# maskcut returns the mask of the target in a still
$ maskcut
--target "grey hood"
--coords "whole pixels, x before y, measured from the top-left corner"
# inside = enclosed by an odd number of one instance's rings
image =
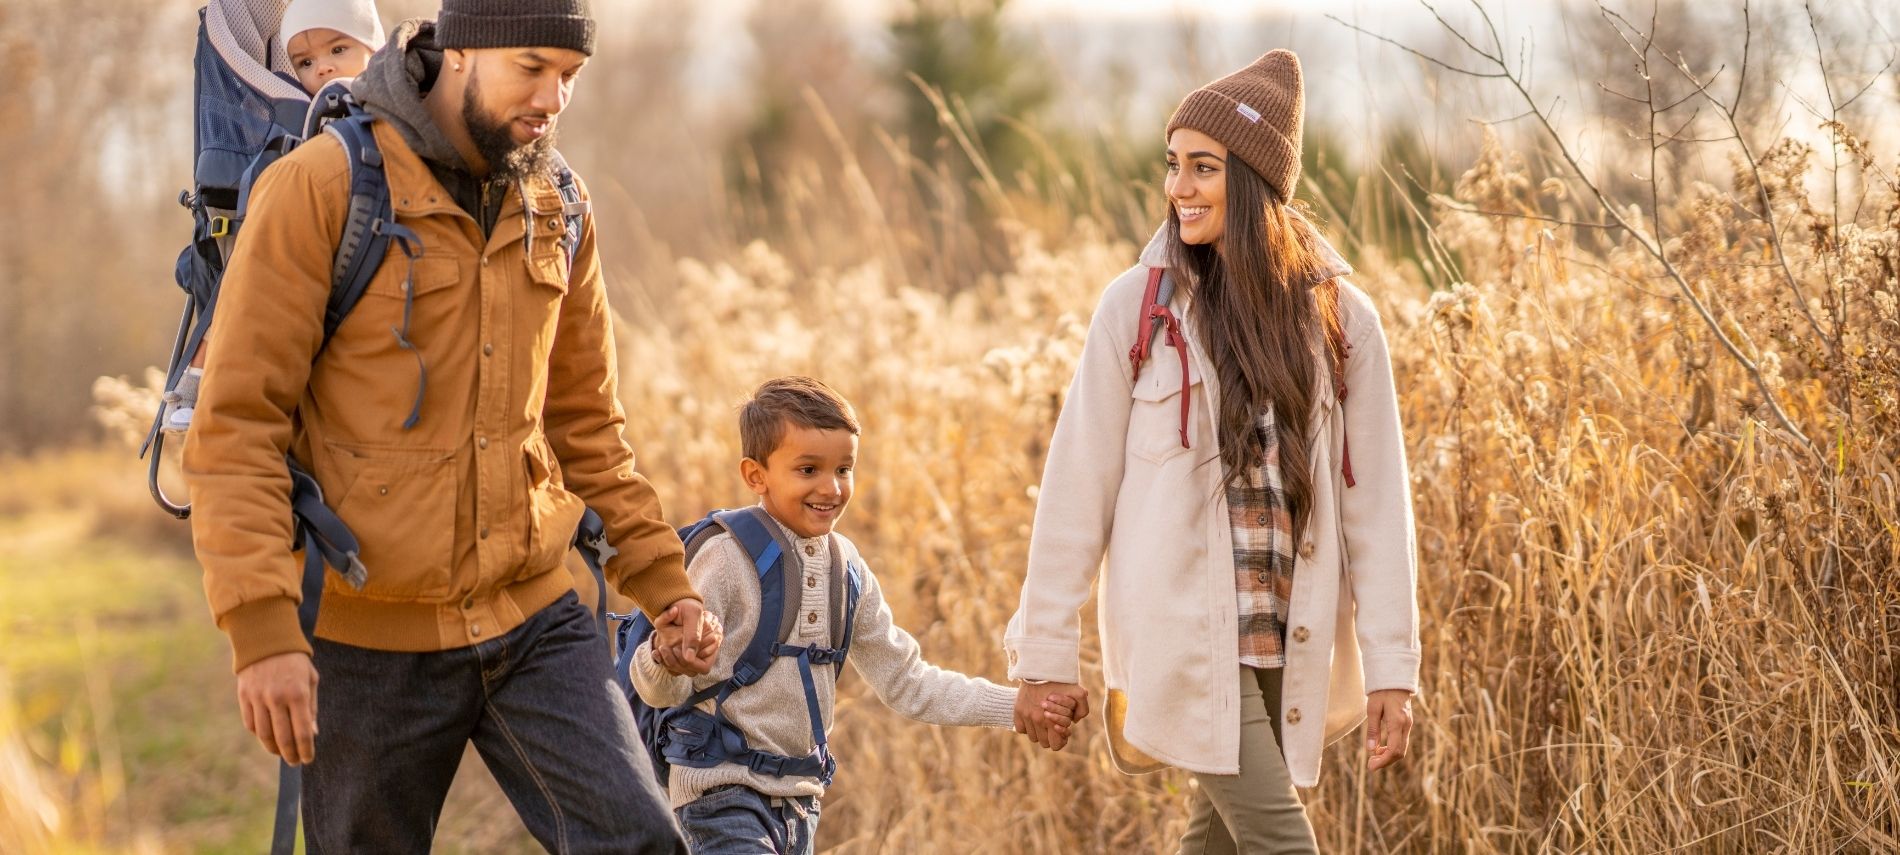
[[[445,168],[468,175],[469,168],[460,153],[435,124],[422,100],[424,95],[433,85],[444,60],[443,52],[434,42],[435,22],[425,19],[411,19],[401,23],[391,34],[384,48],[373,54],[365,70],[352,84],[352,93],[360,104],[374,116],[395,128],[414,151],[434,168]]]

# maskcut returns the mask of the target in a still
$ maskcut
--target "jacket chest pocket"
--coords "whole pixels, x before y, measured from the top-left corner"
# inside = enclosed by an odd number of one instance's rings
[[[544,223],[560,224],[559,216],[548,220],[537,220],[537,233],[526,261],[528,280],[522,299],[525,310],[519,317],[528,328],[521,331],[532,341],[539,343],[538,354],[545,355],[547,346],[551,345],[563,303],[569,292],[568,261],[564,250],[558,242],[561,232],[550,232]]]
[[[452,258],[423,256],[412,261],[392,248],[352,314],[362,314],[373,320],[368,326],[367,334],[391,351],[404,347],[404,342],[426,340],[454,326],[461,302],[456,287],[461,281],[460,267]]]
[[[1133,386],[1127,440],[1128,451],[1135,457],[1153,463],[1161,463],[1189,450],[1188,441],[1198,433],[1205,390],[1198,368],[1190,357],[1184,371],[1180,351],[1157,342],[1149,359],[1144,362]]]

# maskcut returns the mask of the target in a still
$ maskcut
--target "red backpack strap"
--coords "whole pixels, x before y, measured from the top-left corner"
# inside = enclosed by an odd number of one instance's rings
[[[1330,326],[1326,333],[1332,346],[1331,360],[1337,405],[1343,410],[1348,394],[1348,387],[1346,379],[1346,361],[1349,357],[1350,346],[1344,339],[1343,329],[1336,332]],[[1356,486],[1351,464],[1349,436],[1342,434],[1342,459],[1341,470],[1347,489]]]
[[[1164,294],[1162,288],[1165,268],[1151,267],[1143,299],[1143,308],[1138,321],[1137,340],[1130,350],[1131,376],[1138,379],[1141,365],[1151,355],[1154,335],[1165,328],[1168,344],[1176,349],[1181,361],[1182,381],[1180,436],[1183,448],[1190,448],[1189,427],[1191,409],[1190,360],[1186,343],[1178,321],[1167,304],[1171,294]]]
[[[1148,279],[1138,320],[1137,338],[1129,353],[1132,368],[1131,375],[1138,377],[1141,365],[1150,355],[1153,335],[1159,325],[1151,322],[1151,313],[1157,302],[1161,282],[1165,271],[1160,267],[1154,267],[1149,270]]]

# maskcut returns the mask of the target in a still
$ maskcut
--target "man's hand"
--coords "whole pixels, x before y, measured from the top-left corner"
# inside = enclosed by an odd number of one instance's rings
[[[1400,689],[1374,691],[1367,696],[1366,745],[1369,754],[1368,769],[1375,771],[1390,765],[1406,754],[1409,743],[1409,734],[1413,721],[1410,709],[1411,692]]]
[[[1066,744],[1070,727],[1088,716],[1089,710],[1086,690],[1075,684],[1049,683],[1024,683],[1019,689],[1014,709],[1015,728],[1017,732],[1027,734],[1041,746],[1054,750],[1059,749]],[[1064,702],[1053,701],[1052,696],[1063,696]]]
[[[247,666],[237,674],[238,702],[244,726],[255,735],[266,750],[294,766],[314,761],[315,749],[318,675],[308,653],[290,652],[265,658]]]
[[[671,605],[654,620],[655,631],[651,642],[654,657],[668,672],[677,675],[704,675],[712,669],[723,637],[723,628],[715,615],[705,612],[699,600],[683,599]]]

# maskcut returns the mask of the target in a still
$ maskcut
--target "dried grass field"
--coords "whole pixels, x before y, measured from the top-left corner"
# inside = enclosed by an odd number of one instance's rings
[[[1894,159],[1834,124],[1822,144],[1747,127],[1756,147],[1716,159],[1720,168],[1632,185],[1589,181],[1546,141],[1471,131],[1477,151],[1416,209],[1397,191],[1344,200],[1316,164],[1312,208],[1380,308],[1393,355],[1415,500],[1424,663],[1411,756],[1393,770],[1369,775],[1353,738],[1331,747],[1320,786],[1304,795],[1324,852],[1891,852],[1900,850],[1900,204]],[[853,401],[865,425],[857,496],[841,526],[863,549],[897,614],[935,663],[1002,680],[1001,632],[1016,603],[1047,440],[1101,288],[1131,263],[1159,211],[1158,180],[1039,173],[950,175],[884,146],[822,135],[806,155],[812,178],[769,199],[734,198],[732,216],[774,225],[770,235],[683,248],[629,217],[601,222],[617,312],[629,439],[678,522],[742,501],[735,406],[763,378],[797,372],[826,379]],[[207,617],[184,530],[148,506],[141,468],[117,438],[147,414],[148,378],[105,378],[93,392],[108,439],[0,457],[0,852],[254,852],[267,832],[274,768],[237,725],[224,644]],[[930,729],[886,712],[859,679],[845,678],[834,745],[843,769],[826,802],[820,849],[833,853],[1166,852],[1185,825],[1186,775],[1122,776],[1111,767],[1099,717],[1058,755],[1004,732]],[[472,756],[444,817],[442,851],[534,851]],[[1100,698],[1099,668],[1085,658],[1085,682]],[[616,183],[596,181],[611,214]]]

